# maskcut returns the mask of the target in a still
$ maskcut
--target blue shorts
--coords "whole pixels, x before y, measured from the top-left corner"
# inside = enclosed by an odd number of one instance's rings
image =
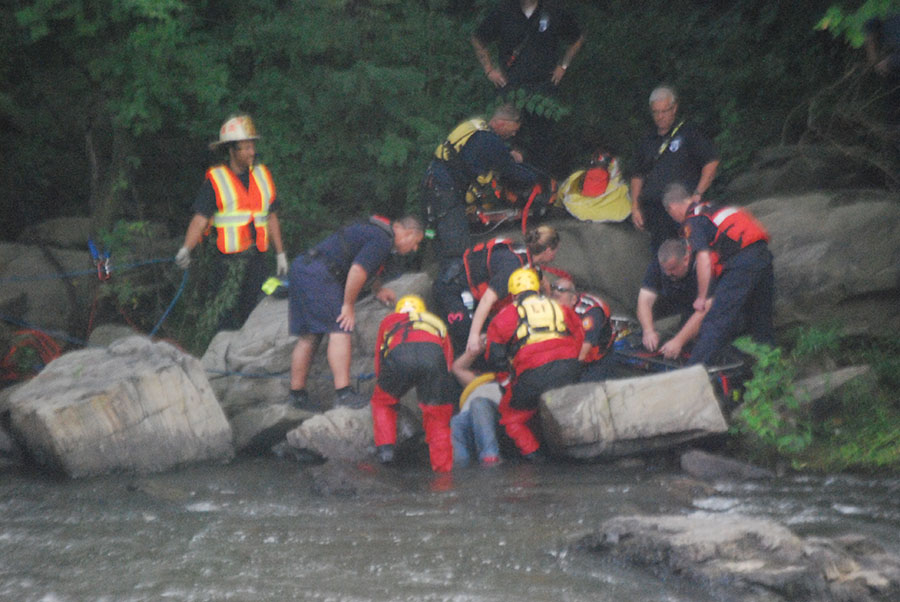
[[[292,335],[315,334],[324,334],[332,332],[343,332],[337,322],[343,302],[344,290],[344,283],[338,283],[321,261],[308,259],[305,255],[300,255],[292,262],[289,277],[289,331]]]

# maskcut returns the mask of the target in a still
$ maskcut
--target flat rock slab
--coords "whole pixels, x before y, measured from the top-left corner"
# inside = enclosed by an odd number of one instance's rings
[[[693,477],[709,481],[720,479],[732,479],[743,480],[766,479],[773,478],[777,475],[771,471],[729,458],[698,450],[691,450],[681,455],[680,460],[681,469]]]
[[[701,437],[726,432],[727,425],[705,369],[700,365],[655,375],[572,385],[547,392],[541,398],[540,411],[545,438],[549,446],[558,454],[581,459],[617,456],[654,451]]]
[[[654,516],[621,516],[605,521],[597,532],[581,539],[575,545],[576,549],[585,549],[645,567],[661,577],[680,576],[705,587],[716,599],[761,602],[802,601],[817,602],[835,600],[873,601],[900,599],[900,558],[886,553],[880,546],[862,537],[853,535],[835,538],[801,538],[774,521],[735,514],[724,515],[697,513],[689,516],[672,515]]]

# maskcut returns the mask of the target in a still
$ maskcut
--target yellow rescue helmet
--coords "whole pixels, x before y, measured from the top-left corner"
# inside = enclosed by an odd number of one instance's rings
[[[536,271],[530,267],[520,267],[511,274],[508,280],[508,292],[512,295],[517,295],[526,291],[540,291],[540,280]]]
[[[401,297],[397,302],[395,308],[395,313],[409,313],[413,312],[418,313],[424,313],[426,310],[426,306],[424,300],[418,295],[411,294]]]
[[[219,133],[219,140],[209,145],[210,150],[214,150],[223,144],[247,140],[258,140],[259,136],[252,120],[248,115],[243,114],[234,116],[225,121],[221,127]]]

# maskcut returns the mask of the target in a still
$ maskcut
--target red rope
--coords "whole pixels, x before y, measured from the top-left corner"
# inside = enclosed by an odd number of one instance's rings
[[[23,349],[34,349],[42,364],[38,370],[61,355],[61,347],[55,340],[45,333],[35,330],[28,329],[16,331],[11,348],[0,362],[0,377],[4,380],[20,380],[34,376],[37,372],[23,374],[19,371],[21,359],[17,361],[17,356]]]

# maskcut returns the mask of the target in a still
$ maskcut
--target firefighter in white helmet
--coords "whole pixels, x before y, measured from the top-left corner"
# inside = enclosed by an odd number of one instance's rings
[[[229,278],[241,278],[238,296],[220,319],[219,329],[239,328],[255,307],[268,272],[266,253],[272,245],[276,253],[276,272],[278,276],[287,276],[288,264],[283,246],[280,224],[277,216],[276,189],[270,172],[264,165],[256,163],[256,141],[259,137],[250,116],[241,114],[230,117],[220,128],[219,139],[208,146],[213,151],[225,150],[224,162],[207,169],[205,180],[192,206],[194,215],[189,225],[184,241],[175,258],[176,265],[186,270],[190,264],[190,252],[208,232],[214,231],[218,251],[212,281],[218,287]]]

